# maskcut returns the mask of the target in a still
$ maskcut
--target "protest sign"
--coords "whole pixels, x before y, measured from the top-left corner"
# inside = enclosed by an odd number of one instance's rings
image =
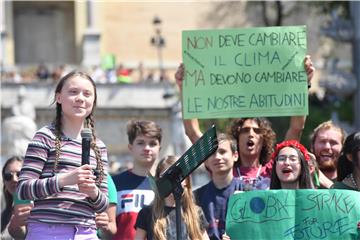
[[[304,59],[306,52],[306,26],[294,26],[292,27],[271,27],[240,29],[210,30],[182,31],[182,52],[185,69],[183,90],[183,115],[185,119],[196,118],[258,117],[263,116],[291,116],[308,114],[308,100],[307,77],[304,67]]]
[[[237,239],[251,240],[256,239],[266,240],[279,239],[295,239],[299,240],[312,239],[359,239],[360,225],[360,206],[359,202],[360,196],[360,192],[345,190],[312,190],[280,190],[252,191],[235,194],[229,198],[228,209],[226,219],[226,233],[230,236],[232,240]]]

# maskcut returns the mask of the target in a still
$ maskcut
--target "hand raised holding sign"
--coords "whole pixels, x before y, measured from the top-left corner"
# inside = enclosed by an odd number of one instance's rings
[[[304,64],[305,70],[307,74],[308,84],[308,88],[312,87],[311,86],[311,82],[313,77],[315,73],[315,66],[314,68],[313,64],[311,60],[311,56],[310,55],[306,55],[304,60]]]
[[[183,31],[182,35],[183,43],[183,60],[186,70],[181,67],[177,77],[177,82],[183,74],[186,84],[182,87],[187,90],[183,92],[183,114],[185,119],[198,118],[206,119],[219,118],[258,117],[293,116],[308,115],[307,83],[313,76],[313,68],[310,58],[306,58],[306,26],[289,26],[285,27],[272,27],[211,30],[197,30]],[[291,35],[293,39],[286,39]],[[308,59],[303,62],[303,58]]]
[[[305,124],[305,116],[292,116],[290,122],[290,126],[288,131],[287,131],[285,139],[299,139],[301,135],[302,130]],[[187,135],[193,143],[197,141],[202,135],[201,130],[200,132],[199,124],[196,118],[192,119],[184,119],[184,124]],[[315,73],[315,68],[311,59],[311,55],[306,55],[304,59],[304,66],[307,76],[308,88],[310,88],[312,79]],[[176,83],[179,89],[181,97],[183,90],[183,82],[186,71],[184,64],[181,62],[175,74]]]
[[[295,139],[300,140],[302,131],[304,128],[305,124],[306,116],[292,116],[290,120],[290,126],[286,134],[285,138],[286,140]],[[308,88],[309,90],[311,86],[311,82],[315,72],[315,68],[313,65],[310,55],[306,55],[304,59],[304,66],[307,76]]]
[[[180,91],[182,91],[182,86],[184,75],[185,70],[184,65],[185,64],[181,63],[178,68],[175,74],[175,77],[176,83],[178,86]]]

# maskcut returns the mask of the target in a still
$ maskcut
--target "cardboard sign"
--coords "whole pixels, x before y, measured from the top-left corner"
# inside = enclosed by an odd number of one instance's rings
[[[306,54],[306,26],[294,26],[292,27],[272,27],[241,29],[211,30],[183,31],[182,40],[183,61],[185,68],[183,91],[183,115],[185,119],[198,118],[222,118],[277,116],[308,115],[308,100],[307,77],[304,67],[304,58]]]
[[[256,239],[268,240],[276,239],[291,240],[295,239],[299,240],[306,239],[360,239],[360,206],[359,202],[360,198],[360,192],[345,190],[334,190],[275,190],[253,191],[234,194],[229,200],[226,221],[226,233],[230,236],[232,240],[237,239],[251,240]]]

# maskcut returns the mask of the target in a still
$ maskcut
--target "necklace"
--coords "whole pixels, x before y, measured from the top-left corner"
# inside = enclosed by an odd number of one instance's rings
[[[354,187],[358,190],[360,190],[360,189],[357,184],[354,178],[353,174],[352,172],[349,176],[350,179]]]
[[[242,176],[240,171],[240,167],[239,167],[236,169],[240,180],[240,191],[251,191],[256,189],[257,184],[260,179],[261,178],[259,178],[262,167],[261,164],[257,171],[255,178],[248,177],[250,178],[246,179],[245,176]]]

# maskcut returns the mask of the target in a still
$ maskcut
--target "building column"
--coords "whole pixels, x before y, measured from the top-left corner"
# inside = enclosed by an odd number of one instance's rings
[[[0,1],[0,17],[1,15],[0,24],[0,37],[1,49],[0,66],[2,70],[3,68],[6,63],[6,32],[5,13],[5,1]]]
[[[95,28],[94,25],[95,14],[94,1],[92,0],[87,0],[87,7],[86,5],[87,13],[87,27],[83,37],[82,48],[83,52],[82,61],[82,65],[84,66],[91,67],[97,65],[99,65],[101,61],[100,48],[100,31]]]
[[[94,13],[93,4],[94,4],[92,0],[88,0],[86,3],[87,7],[86,6],[87,10],[87,27],[88,29],[92,29],[94,24]]]
[[[353,110],[354,108],[354,124],[353,124],[356,131],[360,131],[360,110],[359,112],[360,106],[360,61],[360,14],[359,16],[360,10],[360,2],[355,1],[351,1],[350,4],[350,9],[354,28],[353,49],[353,71],[357,81],[357,86],[354,97],[354,102],[353,100],[354,105]]]

